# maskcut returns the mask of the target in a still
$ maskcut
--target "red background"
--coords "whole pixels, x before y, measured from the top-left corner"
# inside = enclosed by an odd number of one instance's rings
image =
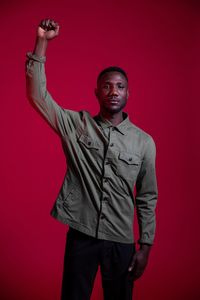
[[[48,88],[58,103],[67,108],[76,110],[85,109],[95,115],[98,111],[98,104],[94,94],[96,77],[102,68],[112,65],[119,65],[127,71],[129,78],[131,95],[126,109],[133,123],[147,131],[153,136],[157,146],[157,169],[159,196],[157,211],[157,234],[147,270],[141,279],[137,281],[134,293],[136,300],[155,299],[169,300],[178,299],[199,299],[199,253],[200,249],[199,218],[199,136],[198,124],[199,96],[199,59],[200,43],[199,8],[198,1],[137,1],[119,0],[83,1],[46,0],[24,1],[1,1],[0,7],[1,61],[0,83],[1,87],[1,137],[0,157],[1,171],[0,266],[0,297],[4,300],[18,299],[23,300],[54,300],[59,299],[62,274],[66,227],[52,218],[49,214],[63,179],[65,171],[65,160],[58,137],[29,104],[25,96],[25,86],[24,69],[25,53],[33,49],[36,28],[41,18],[52,17],[60,23],[60,36],[49,44],[46,67],[48,82]],[[103,299],[99,272],[94,287],[92,299],[97,300]]]

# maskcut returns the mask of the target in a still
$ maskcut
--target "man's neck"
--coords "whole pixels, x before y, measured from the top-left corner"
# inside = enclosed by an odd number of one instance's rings
[[[105,119],[112,123],[113,126],[117,126],[119,124],[123,121],[123,113],[122,111],[115,114],[108,114],[110,113],[100,111],[100,113],[99,114]]]

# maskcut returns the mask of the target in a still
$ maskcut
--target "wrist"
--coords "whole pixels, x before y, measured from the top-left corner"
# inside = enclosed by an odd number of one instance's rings
[[[33,53],[34,54],[40,57],[43,56],[47,55],[46,54],[46,51],[48,43],[48,40],[47,39],[43,37],[39,37],[37,36],[35,44],[35,47]]]
[[[146,255],[149,255],[151,250],[152,245],[148,244],[142,244],[141,242],[140,247],[140,251],[144,252]]]

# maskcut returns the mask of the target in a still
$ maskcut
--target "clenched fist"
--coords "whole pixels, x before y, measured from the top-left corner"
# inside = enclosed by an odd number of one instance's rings
[[[37,30],[37,35],[38,37],[43,39],[50,40],[58,36],[59,32],[59,27],[58,23],[51,19],[45,19],[41,21]]]
[[[33,53],[37,55],[38,56],[45,56],[48,43],[48,41],[49,41],[55,38],[59,33],[59,27],[58,23],[51,19],[45,19],[41,21],[37,29],[37,35],[36,39],[35,46]]]

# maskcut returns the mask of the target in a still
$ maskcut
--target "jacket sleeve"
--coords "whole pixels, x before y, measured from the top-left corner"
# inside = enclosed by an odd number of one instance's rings
[[[146,143],[145,148],[144,155],[141,167],[136,183],[136,195],[135,199],[137,215],[138,220],[139,230],[140,237],[138,243],[154,244],[153,243],[155,235],[155,229],[156,225],[155,210],[157,201],[158,193],[157,185],[155,164],[156,152],[156,146],[151,136]]]
[[[77,126],[78,112],[73,111],[64,109],[55,102],[46,87],[46,83],[45,66],[46,57],[39,57],[29,52],[27,53],[26,70],[26,91],[27,97],[32,105],[42,116],[47,122],[61,137],[70,134]]]

